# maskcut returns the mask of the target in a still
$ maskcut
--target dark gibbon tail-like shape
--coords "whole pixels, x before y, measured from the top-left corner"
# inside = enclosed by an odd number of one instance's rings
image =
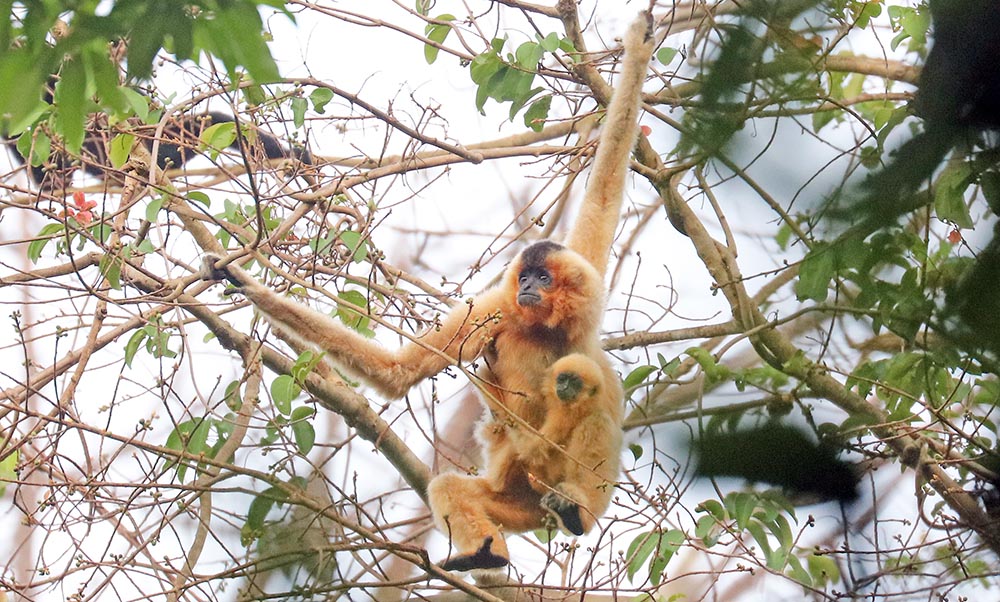
[[[510,556],[502,534],[538,529],[555,523],[573,534],[584,534],[608,508],[619,472],[624,407],[621,382],[600,344],[599,331],[606,292],[604,278],[621,207],[630,157],[637,137],[641,90],[654,44],[651,15],[643,14],[631,24],[625,37],[621,71],[601,135],[581,212],[563,245],[548,240],[531,244],[511,263],[498,284],[451,311],[438,325],[397,349],[387,349],[340,325],[333,319],[272,292],[235,265],[217,266],[218,257],[207,257],[202,271],[206,280],[226,279],[281,332],[324,350],[327,359],[366,382],[384,396],[398,399],[417,383],[455,364],[478,363],[474,381],[489,412],[478,433],[484,446],[487,468],[482,477],[446,472],[432,479],[427,494],[436,524],[448,537],[455,551],[441,566],[454,571],[507,566]]]
[[[28,165],[31,180],[43,190],[58,190],[68,186],[73,172],[80,168],[91,176],[104,177],[113,169],[108,158],[108,144],[114,134],[109,128],[106,114],[96,113],[89,116],[83,144],[78,158],[72,156],[57,147],[42,165],[31,165],[18,149],[17,139],[8,140],[7,144],[15,161],[22,165]],[[235,122],[235,118],[224,113],[211,111],[203,113],[176,116],[164,125],[157,149],[156,162],[161,170],[181,167],[198,154],[201,143],[199,136],[207,128],[215,124]],[[304,149],[286,145],[272,134],[256,129],[251,137],[247,138],[248,152],[253,153],[253,148],[258,148],[265,159],[295,159],[305,164],[311,164],[311,155]],[[147,149],[152,150],[157,124],[133,128],[136,136],[144,140]],[[53,97],[51,91],[45,94],[45,101],[52,103]],[[239,148],[239,139],[229,146],[234,149]]]

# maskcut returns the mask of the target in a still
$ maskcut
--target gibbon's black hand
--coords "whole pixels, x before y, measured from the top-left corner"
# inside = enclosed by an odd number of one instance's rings
[[[557,520],[560,527],[572,534],[579,536],[585,533],[579,504],[567,499],[558,492],[548,492],[542,499],[542,504]]]

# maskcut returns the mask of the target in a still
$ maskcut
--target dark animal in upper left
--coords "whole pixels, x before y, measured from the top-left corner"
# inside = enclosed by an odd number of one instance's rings
[[[101,113],[93,113],[89,118],[82,148],[79,157],[72,156],[62,149],[54,148],[45,162],[39,165],[32,165],[17,147],[17,138],[8,139],[6,143],[18,165],[28,165],[31,180],[44,191],[58,190],[67,187],[75,169],[83,169],[87,174],[103,178],[112,169],[108,155],[108,144],[114,135],[108,126],[107,116]],[[235,122],[234,117],[220,112],[211,111],[203,113],[177,116],[164,126],[157,148],[156,161],[159,169],[179,168],[199,154],[200,136],[205,129],[217,124]],[[272,134],[256,129],[252,140],[246,139],[249,147],[256,146],[265,159],[294,159],[304,164],[311,164],[311,156],[306,149],[286,144]],[[135,133],[143,139],[148,150],[153,148],[156,125],[142,126],[137,125]],[[46,92],[44,100],[51,103],[53,99],[50,87]],[[237,150],[241,141],[237,138],[228,147]],[[149,135],[143,136],[144,130]]]

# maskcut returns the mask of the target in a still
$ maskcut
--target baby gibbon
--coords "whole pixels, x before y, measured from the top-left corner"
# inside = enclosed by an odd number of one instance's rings
[[[651,15],[644,13],[630,27],[624,39],[625,53],[617,87],[608,110],[583,205],[565,246],[548,240],[531,244],[512,262],[497,285],[450,312],[440,324],[392,351],[340,325],[333,319],[276,294],[235,265],[215,265],[219,258],[210,255],[205,261],[203,277],[209,280],[227,279],[278,329],[326,352],[325,358],[361,378],[385,397],[401,398],[413,385],[454,365],[478,362],[474,381],[489,412],[479,431],[486,459],[485,476],[441,473],[428,484],[428,499],[437,526],[448,535],[456,551],[441,567],[452,571],[507,566],[510,556],[502,534],[543,528],[554,518],[565,530],[578,535],[590,530],[609,505],[619,469],[624,409],[621,382],[600,344],[599,331],[606,292],[603,280],[622,202],[628,164],[638,132],[640,93],[653,47]]]

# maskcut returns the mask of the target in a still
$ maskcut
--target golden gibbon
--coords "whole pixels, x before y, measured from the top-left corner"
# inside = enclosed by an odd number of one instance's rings
[[[478,432],[487,462],[484,476],[441,473],[428,484],[428,499],[437,527],[448,536],[456,551],[440,566],[451,571],[507,566],[510,556],[502,534],[538,529],[555,522],[574,535],[590,530],[609,505],[619,470],[624,409],[621,382],[600,344],[599,331],[606,293],[603,281],[619,216],[631,152],[637,137],[641,90],[654,44],[651,15],[644,13],[627,29],[620,77],[606,117],[581,211],[564,245],[545,240],[528,246],[507,268],[500,283],[453,310],[436,326],[395,350],[387,349],[340,325],[334,319],[274,293],[235,265],[217,266],[218,256],[206,257],[202,276],[207,280],[226,279],[279,330],[325,351],[327,360],[362,379],[389,399],[403,397],[413,385],[454,365],[477,362],[474,380],[489,412]]]

